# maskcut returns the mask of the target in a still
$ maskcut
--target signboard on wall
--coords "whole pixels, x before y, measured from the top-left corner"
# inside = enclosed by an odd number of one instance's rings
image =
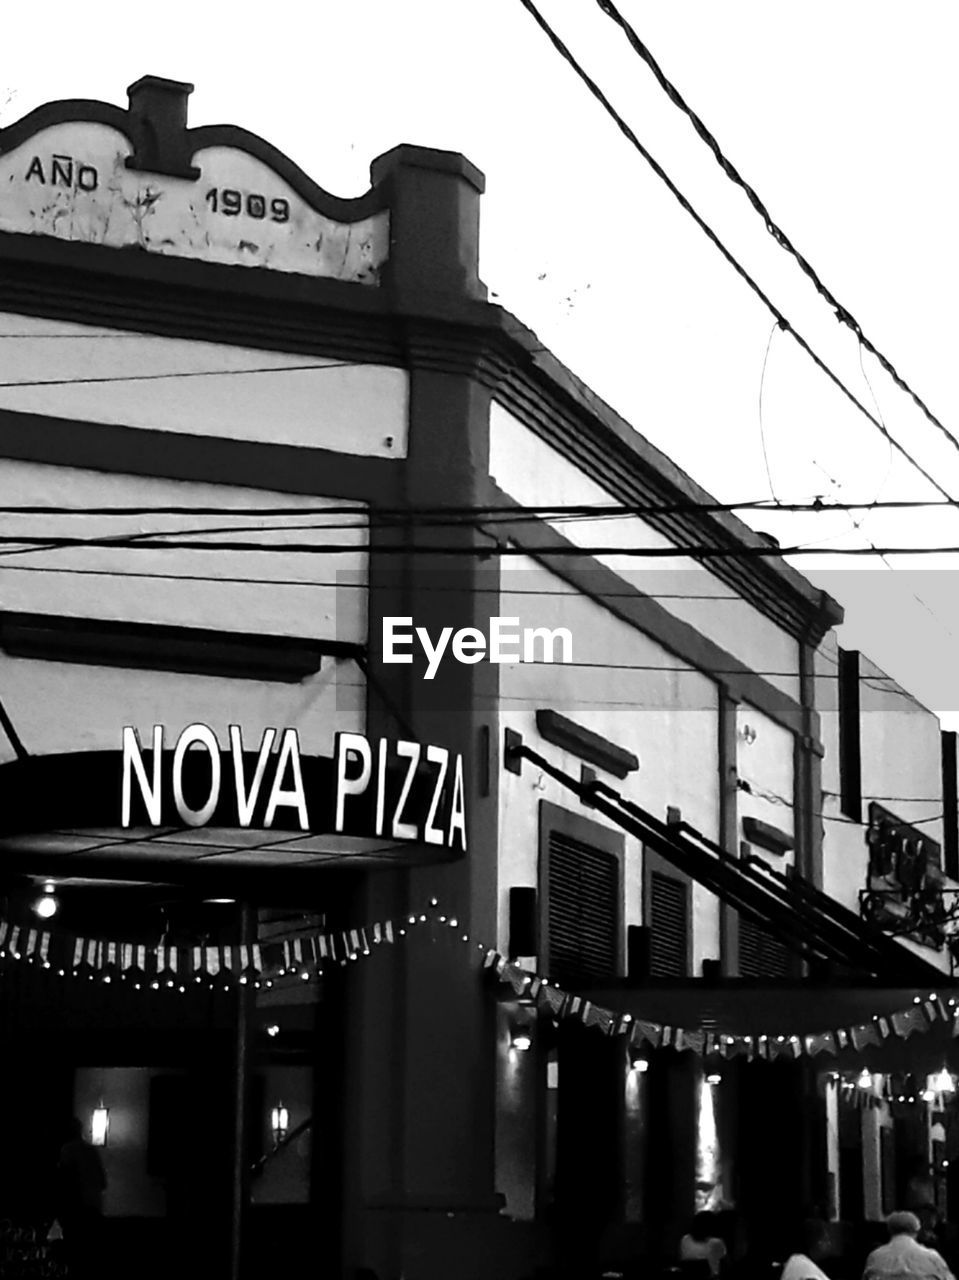
[[[221,748],[211,728],[199,723],[184,727],[169,750],[163,725],[154,727],[152,749],[145,751],[134,728],[124,728],[122,758],[121,826],[170,826],[273,829],[416,841],[466,852],[466,812],[462,757],[441,746],[382,738],[372,741],[357,733],[336,734],[333,760],[302,755],[297,730],[266,728],[256,750],[246,750],[240,726],[229,726],[229,748]]]
[[[353,223],[324,216],[263,160],[235,146],[208,146],[196,152],[191,163],[200,175],[194,179],[128,169],[132,146],[125,133],[98,122],[68,121],[42,129],[0,157],[0,230],[115,248],[134,248],[156,254],[376,285],[389,249],[389,215],[385,209]]]
[[[23,757],[0,765],[0,853],[9,871],[44,866],[43,874],[79,874],[127,880],[187,883],[228,873],[291,872],[328,865],[416,865],[457,859],[467,854],[467,806],[463,756],[443,746],[345,732],[334,735],[332,755],[309,754],[295,729],[266,728],[251,742],[237,725],[226,726],[221,741],[206,724],[194,723],[181,728],[157,725],[142,739],[131,726],[123,730],[121,749]]]
[[[943,946],[946,911],[942,899],[941,845],[924,831],[900,819],[891,811],[875,801],[869,805],[869,824],[865,836],[869,851],[867,888],[861,896],[862,915],[874,922],[923,944],[937,949]]]

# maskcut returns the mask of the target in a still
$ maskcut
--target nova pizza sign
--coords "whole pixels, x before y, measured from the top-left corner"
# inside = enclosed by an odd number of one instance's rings
[[[228,748],[221,747],[213,730],[197,722],[183,729],[170,750],[164,725],[153,726],[151,748],[144,747],[135,728],[124,728],[122,743],[121,827],[153,826],[278,829],[286,831],[317,832],[439,846],[465,854],[467,842],[463,757],[442,746],[382,738],[373,741],[358,733],[336,734],[333,758],[303,755],[296,729],[265,729],[255,749],[244,743],[241,726],[228,726]]]

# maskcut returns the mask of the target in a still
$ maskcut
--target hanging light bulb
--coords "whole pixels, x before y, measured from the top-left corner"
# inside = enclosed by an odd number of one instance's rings
[[[110,1125],[109,1114],[109,1108],[105,1107],[102,1098],[92,1112],[91,1121],[91,1142],[93,1146],[105,1147],[107,1143]]]
[[[277,1144],[283,1141],[287,1134],[289,1126],[289,1112],[281,1101],[271,1109],[271,1128],[274,1140]]]
[[[42,919],[50,919],[56,914],[59,904],[55,894],[55,884],[51,881],[45,881],[43,891],[43,895],[33,902],[33,912]]]

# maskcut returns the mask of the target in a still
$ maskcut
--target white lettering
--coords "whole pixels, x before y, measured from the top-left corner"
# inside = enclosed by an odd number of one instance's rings
[[[377,779],[375,825],[375,833],[378,837],[383,835],[385,812],[385,792],[386,768],[388,749],[388,743],[386,739],[380,739],[378,751],[377,768]]]
[[[474,664],[482,661],[486,651],[486,639],[482,632],[475,628],[468,627],[457,631],[453,641],[453,655],[460,663],[469,664]]]
[[[421,748],[419,743],[399,741],[396,745],[397,754],[401,757],[408,758],[410,762],[408,766],[406,775],[394,815],[392,834],[395,839],[414,839],[418,836],[415,824],[403,822],[402,817],[420,758]]]
[[[519,661],[519,655],[504,653],[503,644],[519,644],[519,633],[504,633],[503,627],[511,625],[518,626],[519,617],[495,617],[490,619],[490,661],[497,664],[508,663],[515,663]]]
[[[416,634],[428,659],[428,664],[425,679],[432,680],[448,644],[452,631],[452,627],[444,627],[441,632],[437,646],[433,646],[426,628],[416,627]]]
[[[361,795],[366,789],[370,780],[372,768],[372,755],[370,745],[366,738],[361,735],[352,733],[338,733],[336,737],[336,803],[334,828],[337,833],[344,831],[344,813],[346,797],[352,795]],[[351,778],[347,776],[347,763],[351,754],[360,758],[361,769],[359,774]]]
[[[241,828],[250,826],[263,781],[268,757],[276,737],[276,729],[268,728],[264,731],[260,746],[253,779],[249,792],[245,792],[244,781],[243,750],[241,726],[231,724],[229,731],[233,761],[238,816]]]
[[[465,854],[467,846],[466,827],[465,794],[463,772],[462,755],[456,755],[453,791],[451,806],[449,827],[447,844],[452,848],[454,831],[459,833],[461,850]]]
[[[415,639],[421,647],[427,661],[424,679],[433,680],[448,650],[459,663],[473,665],[486,659],[495,664],[543,661],[549,663],[556,661],[571,663],[573,659],[572,635],[569,629],[539,627],[518,629],[519,618],[497,616],[489,619],[489,641],[477,627],[465,627],[455,631],[449,626],[442,628],[435,645],[426,627],[412,627],[412,617],[384,617],[383,622],[383,662],[412,664],[413,655],[397,653],[397,645],[412,645]],[[397,630],[401,625],[413,629],[403,632]],[[543,656],[537,658],[538,646]]]
[[[131,769],[136,775],[142,799],[151,825],[159,826],[161,822],[162,799],[161,794],[161,763],[163,736],[163,726],[153,726],[153,751],[152,760],[153,772],[152,787],[148,782],[142,756],[142,749],[136,728],[130,727],[123,728],[122,807],[121,823],[125,829],[131,825]]]
[[[412,654],[396,654],[396,644],[412,645],[412,631],[402,635],[397,633],[397,626],[412,627],[412,617],[384,616],[383,621],[383,663],[412,664],[413,660]]]
[[[557,661],[554,655],[554,646],[558,639],[562,648],[562,656],[559,661],[566,663],[572,663],[572,635],[568,628],[560,627],[552,630],[548,628],[524,628],[523,639],[523,662],[536,662],[535,645],[537,640],[541,640],[543,647],[543,662],[550,663]]]
[[[276,808],[281,806],[297,808],[301,831],[308,831],[309,825],[306,801],[302,780],[298,736],[296,729],[288,728],[284,732],[280,747],[278,761],[272,789],[264,820],[264,826],[269,829],[273,822]],[[280,789],[280,783],[288,764],[292,772],[293,780],[293,789]]]
[[[448,749],[432,745],[427,747],[426,755],[428,761],[440,766],[435,784],[431,803],[424,827],[423,837],[425,842],[431,844],[442,845],[444,838],[442,830],[433,826],[440,800],[448,769],[449,757]]]
[[[216,738],[211,729],[202,724],[196,723],[185,728],[178,739],[173,758],[173,781],[174,801],[181,820],[191,827],[200,827],[208,823],[218,803],[221,778],[221,768],[219,748]],[[186,753],[195,743],[207,751],[210,757],[211,773],[210,789],[207,800],[201,808],[196,810],[187,805],[183,795],[182,778],[183,763]]]

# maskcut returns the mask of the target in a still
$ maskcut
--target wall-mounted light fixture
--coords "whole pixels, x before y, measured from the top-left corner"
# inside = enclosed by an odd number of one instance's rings
[[[864,1067],[857,1080],[858,1087],[863,1090],[868,1090],[874,1088],[874,1082],[872,1074]]]
[[[927,1081],[927,1089],[931,1090],[937,1094],[950,1094],[954,1092],[956,1087],[954,1077],[944,1068],[937,1073],[929,1077]]]
[[[751,746],[757,740],[757,733],[755,729],[748,724],[744,724],[738,735],[744,743]]]
[[[278,1144],[286,1138],[289,1128],[289,1112],[280,1100],[271,1110],[271,1129],[275,1145]]]
[[[644,1073],[648,1071],[649,1067],[649,1060],[642,1053],[633,1053],[630,1058],[630,1070],[639,1073]]]
[[[105,1107],[102,1098],[92,1112],[91,1121],[91,1141],[93,1146],[102,1147],[107,1146],[110,1123],[109,1114],[109,1108]]]
[[[522,1052],[529,1051],[532,1046],[532,1037],[528,1028],[515,1028],[511,1035],[510,1049]]]
[[[710,1085],[717,1085],[721,1083],[722,1077],[719,1072],[711,1072],[705,1076],[706,1083]]]
[[[43,895],[35,900],[33,904],[33,912],[42,919],[49,919],[55,915],[59,906],[58,900],[55,896],[55,884],[51,881],[45,881],[43,888]]]

